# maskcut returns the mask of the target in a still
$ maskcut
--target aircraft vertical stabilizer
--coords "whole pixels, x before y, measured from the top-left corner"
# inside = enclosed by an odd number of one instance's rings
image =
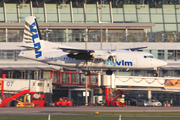
[[[33,52],[34,50],[35,56],[35,58],[37,58],[41,57],[43,53],[42,54],[42,50],[45,46],[44,45],[44,40],[42,40],[42,39],[38,25],[36,19],[36,17],[32,16],[30,16],[26,18],[24,32],[23,39],[23,43],[22,47],[24,47],[28,49],[34,49],[33,50],[33,51],[31,50]]]

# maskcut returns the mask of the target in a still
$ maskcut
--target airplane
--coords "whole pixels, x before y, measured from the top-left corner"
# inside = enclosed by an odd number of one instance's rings
[[[91,74],[90,70],[93,69],[101,69],[106,70],[106,74],[108,75],[112,75],[112,70],[123,69],[129,70],[134,69],[152,69],[157,70],[157,68],[167,65],[167,62],[154,58],[152,54],[146,52],[134,51],[137,50],[146,48],[148,47],[140,47],[123,49],[111,50],[101,50],[83,49],[79,49],[47,41],[43,40],[42,39],[39,28],[37,22],[36,17],[32,16],[30,16],[26,18],[24,31],[23,38],[23,44],[19,46],[23,48],[18,56],[20,56],[37,61],[38,61],[51,65],[61,66],[67,68],[77,68],[84,71],[84,74],[87,76]],[[158,76],[158,72],[155,72],[154,76]]]

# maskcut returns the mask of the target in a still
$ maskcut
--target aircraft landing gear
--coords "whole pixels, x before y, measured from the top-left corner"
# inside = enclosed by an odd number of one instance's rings
[[[154,72],[153,76],[156,77],[158,77],[158,73],[156,72]]]
[[[108,69],[106,72],[107,75],[112,75],[112,70]]]
[[[85,70],[84,73],[85,76],[88,76],[92,73],[88,70]]]

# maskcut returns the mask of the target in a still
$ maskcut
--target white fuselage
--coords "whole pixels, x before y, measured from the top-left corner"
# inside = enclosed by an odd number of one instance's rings
[[[151,58],[148,56],[152,56],[152,54],[144,52],[123,51],[116,51],[112,52],[117,56],[112,60],[104,60],[100,59],[88,60],[86,65],[86,60],[77,60],[74,58],[67,57],[68,53],[61,51],[63,50],[57,49],[47,48],[41,50],[42,52],[42,56],[38,58],[35,58],[35,54],[34,50],[25,50],[20,53],[20,56],[39,61],[46,63],[50,65],[54,65],[71,68],[85,68],[90,67],[88,68],[103,69],[148,69],[155,68],[163,66],[167,64],[166,62],[155,58]]]

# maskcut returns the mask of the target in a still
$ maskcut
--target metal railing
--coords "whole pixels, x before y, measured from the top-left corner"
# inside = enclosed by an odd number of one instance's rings
[[[102,33],[102,42],[180,42],[180,33]],[[42,36],[43,39],[46,40],[53,42],[85,42],[85,38],[86,39],[85,33],[43,33]],[[4,34],[6,33],[0,33],[0,42],[22,42],[23,40],[23,34],[11,33]],[[99,33],[87,33],[87,41],[90,42],[101,42],[101,34]]]

